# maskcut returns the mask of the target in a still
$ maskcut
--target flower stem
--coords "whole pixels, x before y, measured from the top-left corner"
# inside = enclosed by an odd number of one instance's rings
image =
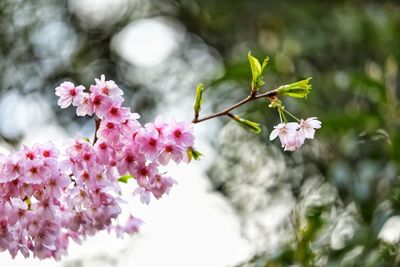
[[[278,111],[280,119],[280,123],[283,123],[283,119],[281,110],[279,108]]]
[[[283,111],[293,118],[298,122],[300,122],[300,119],[299,119],[294,115],[292,113],[285,109],[283,109]]]

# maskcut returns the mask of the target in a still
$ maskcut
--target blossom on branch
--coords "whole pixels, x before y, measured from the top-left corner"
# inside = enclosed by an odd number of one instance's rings
[[[294,151],[301,147],[304,143],[305,139],[314,139],[315,129],[321,128],[321,123],[316,117],[312,117],[305,120],[301,119],[300,124],[295,122],[285,123],[281,123],[276,126],[274,126],[274,130],[270,132],[270,137],[269,137],[271,141],[278,137],[279,137],[281,144],[285,151]]]
[[[92,143],[82,138],[76,138],[67,142],[64,148],[59,150],[50,142],[43,145],[37,144],[32,147],[24,146],[22,150],[12,152],[7,156],[0,154],[0,251],[8,250],[14,258],[19,252],[25,257],[32,255],[41,259],[48,258],[58,259],[67,253],[69,239],[79,242],[87,236],[91,236],[102,230],[115,230],[119,237],[124,233],[131,234],[138,232],[142,221],[131,215],[124,226],[116,222],[121,212],[121,206],[124,202],[121,195],[120,183],[132,177],[136,182],[136,188],[132,188],[132,193],[139,194],[142,202],[148,204],[152,196],[157,199],[168,193],[176,181],[159,171],[159,166],[168,164],[172,160],[178,163],[184,159],[188,150],[192,149],[194,139],[192,123],[186,122],[163,122],[158,117],[154,123],[148,123],[143,127],[137,120],[140,116],[136,113],[131,113],[130,108],[122,107],[123,99],[123,91],[112,81],[106,81],[103,74],[100,80],[96,78],[96,84],[90,86],[89,92],[85,92],[83,86],[76,86],[70,82],[63,82],[56,90],[56,95],[60,97],[58,103],[62,109],[72,105],[77,108],[77,116],[96,115],[96,137]]]

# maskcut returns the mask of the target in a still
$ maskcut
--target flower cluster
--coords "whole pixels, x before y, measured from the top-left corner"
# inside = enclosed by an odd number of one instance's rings
[[[137,186],[132,193],[139,194],[142,202],[148,204],[152,195],[159,200],[177,182],[159,171],[159,167],[168,164],[171,160],[177,163],[188,160],[187,151],[192,149],[194,140],[192,124],[185,122],[164,122],[157,118],[154,123],[148,123],[143,126],[138,122],[139,115],[122,106],[123,100],[123,91],[112,81],[106,81],[103,76],[86,92],[84,86],[76,86],[70,82],[65,82],[56,88],[56,95],[60,97],[58,103],[62,109],[72,105],[77,108],[76,112],[78,116],[97,115],[96,137],[92,144],[88,140],[77,138],[69,141],[61,152],[50,142],[42,145],[26,146],[20,151],[11,152],[8,156],[0,155],[0,233],[0,251],[8,250],[14,258],[19,252],[27,258],[30,254],[41,259],[51,257],[58,259],[67,252],[68,243],[71,239],[78,242],[87,236],[94,234],[101,230],[115,230],[120,237],[123,233],[133,234],[137,232],[142,221],[131,215],[125,224],[118,224],[116,220],[121,213],[120,176],[135,178]]]
[[[316,117],[312,117],[305,120],[301,119],[300,123],[294,122],[285,123],[281,123],[276,126],[275,125],[273,130],[270,135],[270,140],[274,140],[278,136],[285,151],[294,151],[299,148],[303,145],[306,139],[314,139],[315,129],[321,128],[321,123]]]

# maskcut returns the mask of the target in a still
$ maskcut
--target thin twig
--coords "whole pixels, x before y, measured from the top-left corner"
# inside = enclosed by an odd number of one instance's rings
[[[97,141],[98,139],[97,136],[97,132],[100,126],[101,121],[98,117],[96,120],[95,118],[95,130],[93,142],[93,146]]]
[[[232,115],[230,112],[235,109],[249,102],[262,98],[270,98],[276,96],[278,93],[278,89],[273,89],[275,90],[268,91],[264,93],[260,94],[251,94],[247,96],[247,97],[235,104],[219,112],[208,115],[202,118],[198,118],[196,115],[192,122],[194,124],[214,118],[222,116],[228,116]]]

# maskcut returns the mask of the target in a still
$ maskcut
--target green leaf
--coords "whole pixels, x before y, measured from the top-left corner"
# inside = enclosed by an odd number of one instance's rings
[[[246,129],[251,131],[252,132],[256,134],[258,134],[261,132],[260,123],[255,122],[241,118],[238,116],[234,116],[231,118],[240,124],[240,125]]]
[[[265,83],[262,76],[264,70],[268,63],[269,59],[268,57],[265,58],[262,65],[260,64],[259,60],[251,55],[251,52],[248,53],[248,58],[250,65],[252,73],[252,90],[256,90],[260,88],[261,86],[265,84]]]
[[[277,91],[281,94],[297,98],[306,98],[312,88],[312,86],[310,82],[312,78],[310,77],[309,79],[303,80],[291,84],[280,86]]]
[[[81,138],[85,141],[90,143],[90,139],[87,137],[86,137]]]
[[[134,178],[134,176],[130,174],[128,174],[121,176],[118,180],[119,182],[126,183],[129,181],[127,180]]]
[[[203,154],[196,150],[195,150],[191,147],[189,147],[187,151],[188,156],[189,160],[189,162],[193,159],[197,161],[199,161],[201,156],[203,156]]]
[[[199,112],[200,112],[202,103],[203,103],[202,92],[203,94],[203,84],[201,83],[197,85],[196,94],[194,106],[194,110],[195,116],[198,116]]]
[[[269,57],[266,57],[263,62],[261,69],[261,74],[262,74],[269,61]]]

